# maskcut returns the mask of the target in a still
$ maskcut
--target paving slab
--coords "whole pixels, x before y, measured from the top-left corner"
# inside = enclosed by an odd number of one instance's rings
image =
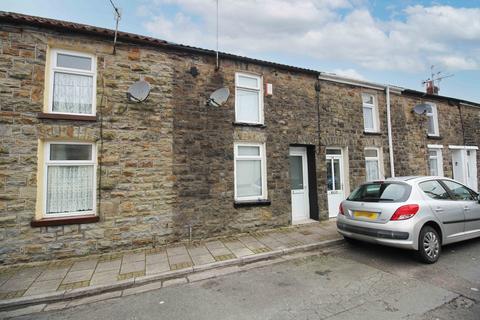
[[[170,267],[168,261],[163,261],[165,262],[160,262],[146,265],[146,275],[156,274],[159,273],[167,271],[171,270],[170,269]]]
[[[152,264],[156,263],[167,262],[168,264],[168,258],[166,253],[157,253],[153,254],[148,254],[146,257],[146,264]]]
[[[216,261],[214,257],[209,253],[205,255],[193,256],[192,255],[192,260],[195,265],[199,265],[211,263]]]
[[[93,274],[94,271],[95,270],[91,269],[89,270],[71,271],[67,273],[66,277],[63,279],[62,284],[65,284],[78,282],[90,280]]]
[[[123,260],[118,259],[116,260],[105,261],[103,262],[99,262],[95,270],[95,272],[114,271],[115,271],[119,272],[122,261]]]
[[[123,274],[128,273],[141,271],[145,269],[145,261],[135,261],[137,262],[122,263],[120,271],[120,274]]]
[[[39,281],[35,281],[28,289],[24,295],[27,296],[35,295],[40,294],[52,292],[55,292],[58,288],[62,281],[62,279],[52,279],[54,280]]]
[[[145,261],[145,252],[140,252],[138,253],[134,253],[124,254],[123,257],[122,263],[130,263],[142,261]]]
[[[50,268],[43,271],[43,273],[35,280],[38,281],[45,281],[49,280],[62,279],[65,277],[69,270],[69,268]]]
[[[92,285],[101,285],[105,284],[114,283],[118,280],[118,271],[114,270],[110,270],[110,271],[99,272],[95,272],[92,277],[90,281],[91,286]]]
[[[98,262],[97,258],[93,260],[88,260],[75,262],[70,269],[70,271],[77,271],[90,270],[94,270]]]

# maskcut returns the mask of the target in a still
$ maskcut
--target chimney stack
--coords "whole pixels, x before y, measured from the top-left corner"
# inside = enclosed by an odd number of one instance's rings
[[[434,81],[432,80],[428,80],[425,82],[426,86],[426,93],[429,94],[434,95],[438,95],[439,89],[438,87],[434,85]]]

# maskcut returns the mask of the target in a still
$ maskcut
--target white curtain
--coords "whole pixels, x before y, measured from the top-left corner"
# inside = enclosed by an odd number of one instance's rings
[[[93,196],[94,192],[93,188],[94,184],[93,177],[94,169],[93,165],[78,166],[56,166],[50,165],[47,169],[47,208],[46,212],[51,214],[54,213],[63,213],[93,210]]]
[[[368,181],[377,180],[380,178],[379,173],[378,161],[376,160],[366,160],[366,180]]]
[[[438,174],[438,172],[437,159],[430,159],[430,175],[435,176],[439,175]]]
[[[262,196],[262,187],[261,164],[261,160],[237,160],[236,174],[237,192],[237,197]]]
[[[237,89],[237,114],[236,119],[240,122],[260,122],[259,115],[259,91],[251,91],[247,90]]]
[[[372,130],[374,129],[373,114],[373,109],[369,107],[365,107],[363,108],[364,122],[364,128],[367,129]]]
[[[55,72],[54,77],[53,102],[53,111],[58,112],[88,114],[92,114],[92,101],[93,77],[91,76],[80,75]]]

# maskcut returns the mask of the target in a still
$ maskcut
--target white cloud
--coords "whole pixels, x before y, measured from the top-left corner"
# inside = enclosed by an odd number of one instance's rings
[[[433,64],[450,71],[480,69],[480,56],[474,53],[480,51],[480,9],[455,8],[448,6],[411,6],[404,9],[403,14],[392,14],[390,20],[376,19],[366,8],[361,0],[305,0],[301,1],[277,0],[244,0],[240,1],[228,0],[220,0],[220,50],[243,55],[256,56],[263,54],[278,53],[357,65],[363,68],[382,70],[423,71]],[[151,34],[160,38],[179,43],[208,48],[215,48],[216,21],[215,0],[152,0],[150,6],[161,11],[168,6],[178,8],[178,14],[171,16],[150,14],[149,19],[144,26]]]
[[[360,80],[366,80],[366,78],[361,74],[359,72],[352,68],[348,68],[346,69],[334,69],[333,72],[334,74],[345,77]]]

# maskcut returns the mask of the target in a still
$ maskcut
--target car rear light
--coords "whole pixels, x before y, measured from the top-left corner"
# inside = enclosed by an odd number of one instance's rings
[[[410,205],[405,205],[398,208],[392,216],[390,220],[394,221],[401,220],[405,220],[409,219],[415,215],[418,211],[419,209],[419,205],[415,204],[408,204]]]
[[[344,215],[344,210],[342,204],[343,203],[340,203],[339,208],[339,214]]]

